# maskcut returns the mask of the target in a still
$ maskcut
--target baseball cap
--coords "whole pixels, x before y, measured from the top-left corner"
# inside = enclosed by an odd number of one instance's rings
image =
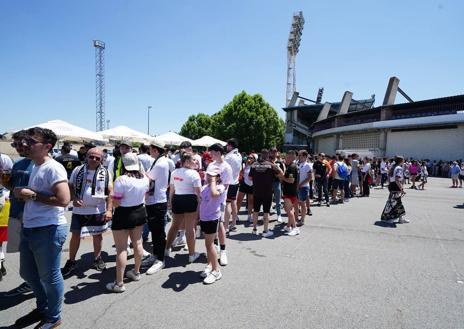
[[[122,156],[122,160],[124,167],[127,171],[138,171],[140,170],[139,161],[137,155],[133,153],[128,153]]]
[[[193,147],[192,146],[191,142],[187,141],[183,141],[180,145],[181,150],[183,148]]]

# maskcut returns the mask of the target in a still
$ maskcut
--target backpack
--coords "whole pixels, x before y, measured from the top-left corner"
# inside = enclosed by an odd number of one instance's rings
[[[348,169],[346,164],[344,163],[338,163],[337,169],[337,173],[340,178],[344,180],[348,177]]]

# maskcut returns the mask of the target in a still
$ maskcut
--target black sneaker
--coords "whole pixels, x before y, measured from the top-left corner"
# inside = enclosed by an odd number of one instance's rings
[[[106,268],[106,264],[102,259],[100,256],[99,258],[95,259],[93,263],[93,268],[100,272],[105,270]]]
[[[312,216],[313,215],[311,211],[312,210],[308,210],[308,213],[306,213],[310,216]]]
[[[2,276],[6,276],[7,274],[6,268],[4,266],[4,261],[1,262],[0,271]]]
[[[66,277],[72,275],[77,267],[77,262],[75,261],[68,260],[65,265],[61,270],[63,277]]]
[[[14,289],[9,291],[6,293],[5,294],[6,297],[12,297],[20,295],[30,293],[28,292],[32,292],[32,290],[28,283],[27,282],[23,282],[21,285]]]
[[[31,325],[42,320],[44,320],[45,314],[41,312],[37,309],[35,309],[23,317],[22,317],[17,320],[16,319],[15,326],[17,326],[23,328]]]

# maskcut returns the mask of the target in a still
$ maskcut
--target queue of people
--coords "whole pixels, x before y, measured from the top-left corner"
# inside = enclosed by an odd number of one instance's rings
[[[1,154],[2,185],[11,192],[10,218],[8,225],[8,252],[20,252],[20,275],[25,280],[16,293],[32,291],[37,298],[37,308],[16,322],[20,326],[41,321],[38,328],[55,328],[61,325],[61,309],[64,291],[63,278],[72,275],[78,264],[76,259],[82,237],[92,237],[94,250],[93,269],[103,271],[107,266],[102,256],[103,234],[111,229],[116,251],[116,275],[114,281],[106,283],[106,289],[119,294],[126,290],[124,278],[134,281],[142,280],[142,262],[148,258],[153,260],[144,274],[155,275],[163,270],[175,247],[184,245],[188,252],[188,264],[197,261],[201,255],[196,249],[196,239],[199,230],[204,236],[207,263],[201,275],[205,284],[215,283],[223,277],[222,268],[229,263],[226,250],[227,236],[236,231],[239,223],[238,214],[244,200],[248,217],[244,225],[251,226],[250,235],[271,238],[278,226],[271,227],[271,208],[274,203],[277,223],[282,223],[282,233],[290,237],[300,235],[313,206],[344,204],[354,197],[369,197],[372,187],[388,188],[390,193],[380,219],[387,223],[409,223],[401,198],[405,195],[405,185],[409,183],[413,189],[425,189],[429,173],[426,161],[407,161],[399,156],[392,159],[360,158],[357,154],[329,156],[323,153],[311,155],[305,150],[289,150],[282,159],[277,148],[265,149],[258,153],[240,154],[237,139],[229,139],[225,148],[220,144],[214,144],[201,154],[196,153],[189,142],[183,142],[175,153],[156,143],[141,146],[137,155],[128,142],[120,142],[110,158],[109,154],[91,145],[79,151],[78,157],[71,154],[70,145],[63,145],[60,157],[54,160],[49,154],[58,139],[51,130],[36,127],[13,134],[12,145],[23,159],[15,163]],[[72,215],[70,228],[69,257],[62,269],[60,266],[61,254],[68,232],[65,211],[72,201]],[[451,178],[457,188],[464,168],[463,164],[453,163]],[[129,254],[133,254],[134,268],[125,271]],[[146,251],[143,246],[151,232],[152,250]],[[167,233],[166,228],[171,212],[172,221]],[[288,217],[285,224],[282,214],[282,207]],[[263,212],[262,230],[258,219]],[[1,273],[6,273],[2,262]],[[2,186],[1,193],[8,193]]]

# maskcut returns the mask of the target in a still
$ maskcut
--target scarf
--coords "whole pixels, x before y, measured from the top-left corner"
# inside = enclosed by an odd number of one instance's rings
[[[106,168],[102,166],[98,166],[95,171],[92,181],[91,192],[92,197],[107,197],[108,195],[109,176],[108,172]],[[85,190],[88,168],[86,164],[79,166],[73,183],[75,194],[79,199],[82,199]]]

